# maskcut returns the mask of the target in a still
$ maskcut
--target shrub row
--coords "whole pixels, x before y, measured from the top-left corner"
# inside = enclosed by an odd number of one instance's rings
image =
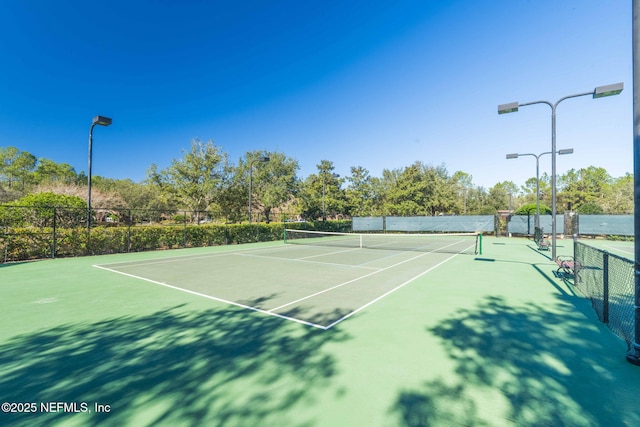
[[[351,220],[336,221],[293,223],[221,224],[164,226],[160,225],[144,226],[100,227],[92,228],[89,234],[85,228],[4,228],[0,234],[0,262],[30,260],[34,259],[119,253],[234,244],[281,240],[284,228],[332,231],[348,231],[351,227]]]

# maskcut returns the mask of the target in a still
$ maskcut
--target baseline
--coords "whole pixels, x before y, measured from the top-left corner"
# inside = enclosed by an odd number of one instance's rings
[[[169,288],[212,300],[228,304],[242,308],[288,320],[325,330],[327,329],[327,327],[303,320],[280,314],[271,312],[263,309],[216,297],[195,291],[183,288],[147,278],[115,270],[99,265],[92,265],[95,267],[107,271],[119,274]]]

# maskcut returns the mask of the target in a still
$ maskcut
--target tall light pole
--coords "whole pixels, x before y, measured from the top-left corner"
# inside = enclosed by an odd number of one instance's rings
[[[627,355],[627,359],[630,363],[640,366],[640,126],[640,0],[633,0],[632,5],[632,46],[633,80],[633,148],[634,170],[634,340],[631,350]]]
[[[252,178],[253,164],[257,162],[266,162],[270,161],[270,157],[266,156],[262,156],[250,161],[250,169],[249,173],[250,177],[249,193],[248,210],[248,217],[249,225],[252,221],[252,216],[251,218],[252,212]]]
[[[536,158],[536,210],[535,223],[534,227],[539,230],[540,226],[540,190],[539,167],[539,158],[546,154],[553,154],[550,152],[544,152],[538,155],[530,153],[515,153],[506,155],[506,159],[513,159],[517,158],[521,156],[532,156]],[[572,149],[564,149],[558,150],[557,154],[562,155],[568,154],[572,154],[574,150]]]
[[[88,184],[87,209],[87,230],[89,230],[91,225],[91,201],[92,179],[92,135],[95,125],[108,126],[112,124],[112,119],[107,117],[102,116],[98,116],[94,117],[90,128],[88,150],[88,176],[87,180]]]
[[[558,105],[566,99],[590,95],[594,98],[598,98],[620,94],[623,89],[623,82],[609,85],[597,87],[592,91],[570,95],[561,98],[554,103],[547,101],[537,101],[525,103],[511,102],[513,103],[503,104],[498,106],[498,113],[501,114],[509,113],[518,111],[519,107],[537,104],[546,104],[551,108],[552,116],[552,145],[551,149],[552,157],[552,245],[552,258],[556,259],[556,155],[556,110]]]
[[[322,217],[323,223],[326,219],[325,208],[325,182],[327,174],[325,171],[322,176],[323,177],[322,182],[323,185],[322,190],[323,188],[322,197]],[[332,173],[331,176],[333,178],[338,178],[341,176],[340,175],[336,173]]]

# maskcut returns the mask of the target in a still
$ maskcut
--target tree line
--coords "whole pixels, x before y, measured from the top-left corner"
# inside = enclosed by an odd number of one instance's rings
[[[250,151],[233,164],[223,149],[212,141],[204,142],[195,138],[187,149],[164,170],[153,164],[148,168],[145,181],[136,183],[131,180],[94,176],[92,180],[93,207],[201,212],[208,217],[233,223],[247,221],[250,210],[254,221],[272,221],[285,219],[312,220],[361,216],[399,215],[403,216],[493,214],[500,210],[521,210],[536,204],[536,180],[533,176],[521,187],[510,181],[501,182],[488,189],[474,184],[471,174],[461,171],[450,174],[444,164],[432,165],[419,161],[403,168],[385,169],[378,178],[361,166],[352,166],[348,176],[338,176],[332,160],[321,160],[317,165],[317,172],[300,178],[298,161],[280,152]],[[0,203],[18,204],[26,196],[43,193],[63,194],[77,199],[86,199],[87,177],[84,171],[78,173],[68,164],[55,162],[10,146],[0,148]],[[592,166],[578,170],[572,169],[557,178],[557,213],[570,209],[584,214],[597,213],[620,214],[633,212],[633,175],[629,173],[622,177],[613,178],[602,168]],[[551,203],[551,177],[545,173],[540,178],[541,206],[543,213]],[[204,219],[198,215],[193,221]]]

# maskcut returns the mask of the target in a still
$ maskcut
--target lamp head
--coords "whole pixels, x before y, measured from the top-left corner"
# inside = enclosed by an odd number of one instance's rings
[[[511,102],[513,103],[502,104],[498,106],[498,113],[500,114],[504,114],[513,112],[517,112],[519,107],[519,103],[517,102]]]
[[[514,159],[519,157],[519,154],[515,153],[511,154],[507,154],[506,156],[506,159]]]
[[[593,98],[599,98],[609,96],[617,95],[621,93],[623,89],[623,83],[618,83],[614,84],[596,87],[593,93]]]
[[[112,123],[112,119],[107,117],[101,116],[97,115],[99,116],[94,117],[92,123],[94,125],[108,126]]]

